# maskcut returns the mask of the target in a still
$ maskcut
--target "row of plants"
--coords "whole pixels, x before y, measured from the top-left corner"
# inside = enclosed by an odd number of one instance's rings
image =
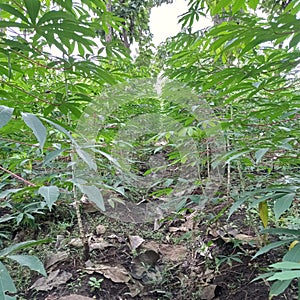
[[[38,215],[54,212],[60,201],[75,202],[80,234],[85,246],[84,260],[88,258],[89,250],[81,218],[79,198],[82,192],[103,211],[106,206],[99,188],[112,190],[122,196],[122,201],[138,202],[171,194],[182,173],[176,171],[178,166],[193,167],[190,161],[184,158],[178,149],[188,148],[193,153],[188,143],[192,138],[200,154],[200,178],[192,185],[204,189],[202,179],[215,169],[226,165],[227,187],[226,196],[234,198],[235,202],[229,212],[229,216],[245,203],[249,210],[256,207],[262,223],[261,235],[270,234],[280,237],[276,242],[269,242],[257,252],[254,258],[280,246],[287,246],[281,262],[270,265],[270,272],[261,276],[272,282],[270,296],[281,294],[294,279],[300,278],[299,223],[293,214],[299,205],[299,100],[297,66],[299,58],[298,42],[299,38],[298,1],[267,2],[257,1],[189,1],[189,10],[181,16],[182,32],[161,44],[155,57],[144,35],[140,42],[140,56],[133,62],[129,54],[128,44],[138,38],[138,33],[149,28],[140,24],[149,12],[135,11],[133,1],[111,8],[103,0],[83,1],[79,4],[71,1],[14,0],[0,3],[1,46],[0,51],[1,84],[0,97],[0,143],[1,207],[4,213],[0,217],[2,250],[0,256],[2,262],[13,260],[45,275],[45,271],[37,257],[11,253],[44,243],[50,240],[28,241],[9,246],[13,233],[8,229],[11,224],[15,230],[21,226],[38,226]],[[171,92],[162,101],[145,93],[132,98],[120,99],[119,107],[108,112],[104,121],[99,120],[109,99],[102,95],[108,86],[114,87],[130,78],[148,78],[156,75],[161,68],[165,75],[189,87],[199,98],[199,106],[207,102],[211,111],[202,118],[186,110],[186,105],[180,105]],[[158,133],[150,130],[143,135],[133,137],[124,149],[132,155],[125,158],[118,152],[117,159],[112,155],[118,133],[129,119],[148,114],[164,115],[180,124],[177,130],[166,130]],[[152,154],[163,154],[167,161],[166,177],[152,180],[147,188],[140,189],[127,175],[137,175],[142,178],[160,171],[160,164],[146,164]],[[16,287],[3,263],[0,292],[4,299],[15,299]],[[215,21],[215,25],[202,31],[192,32],[193,23],[202,15],[208,15]],[[226,152],[215,149],[219,146],[208,141],[217,133],[209,128],[222,129]],[[191,196],[193,189],[179,199],[178,211],[192,202],[199,203],[199,196]],[[86,179],[97,169],[101,176],[101,182],[90,182]],[[238,191],[232,189],[234,175],[239,179]],[[86,108],[96,102],[98,111],[90,111]],[[132,26],[138,22],[134,31],[123,17],[128,16]],[[93,125],[98,131],[94,137],[90,130]],[[77,129],[82,124],[88,126],[86,131]],[[158,3],[154,2],[143,8],[147,10]],[[142,63],[144,59],[153,65],[147,67]],[[218,127],[211,122],[216,116]],[[264,16],[258,17],[257,10]],[[114,206],[114,200],[108,204]]]
[[[277,247],[288,244],[281,262],[270,265],[270,272],[261,276],[272,282],[270,297],[281,294],[293,280],[299,278],[299,228],[297,211],[299,207],[299,84],[298,70],[299,50],[298,46],[299,38],[298,29],[300,24],[297,15],[300,4],[296,1],[283,1],[263,3],[256,1],[189,1],[189,13],[182,15],[181,21],[184,31],[166,42],[159,53],[166,60],[165,71],[169,77],[179,79],[192,87],[211,104],[221,121],[226,139],[227,153],[212,162],[213,167],[224,161],[229,167],[227,176],[230,183],[230,171],[237,174],[240,186],[238,193],[232,191],[231,196],[236,200],[229,212],[229,218],[237,209],[246,204],[249,210],[255,207],[258,211],[262,226],[261,234],[271,234],[280,239],[275,242],[266,241],[266,245],[257,252],[253,259]],[[211,14],[213,20],[219,19],[214,26],[202,32],[190,33],[191,25],[202,15]],[[263,179],[257,181],[257,175]]]

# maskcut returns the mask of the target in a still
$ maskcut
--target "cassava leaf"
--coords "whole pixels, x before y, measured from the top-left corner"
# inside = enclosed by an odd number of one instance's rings
[[[295,193],[288,193],[290,194],[285,194],[281,197],[276,199],[274,202],[274,208],[275,218],[278,220],[283,213],[287,211],[290,207],[295,197]]]
[[[275,274],[267,279],[269,281],[278,280],[282,281],[295,279],[300,277],[300,270],[293,270],[291,271],[283,271],[275,273]]]
[[[269,294],[270,294],[271,298],[273,296],[276,296],[282,293],[287,289],[290,284],[292,280],[293,279],[288,279],[290,280],[280,280],[276,281],[271,285]]]
[[[3,264],[4,263],[0,262],[0,299],[6,300],[8,299],[6,293],[7,292],[11,293],[13,294],[17,292],[17,290],[13,281],[7,269]],[[16,299],[16,297],[12,297],[14,298],[9,298],[12,299]]]
[[[46,203],[49,208],[50,212],[51,210],[53,205],[56,201],[58,198],[60,193],[58,188],[55,186],[43,186],[39,188],[38,192],[44,199]]]
[[[4,106],[1,105],[0,108],[0,128],[6,125],[10,120],[12,116],[14,109],[15,108],[12,108]]]
[[[293,239],[288,239],[284,240],[271,243],[261,248],[252,258],[253,259],[254,259],[259,256],[273,249],[289,243],[293,241]]]
[[[38,117],[35,115],[31,113],[21,113],[23,119],[27,126],[32,129],[32,130],[34,134],[38,140],[40,145],[40,148],[43,149],[45,141],[46,141],[47,131],[45,127]]]
[[[47,274],[42,262],[35,256],[27,255],[9,255],[8,258],[13,260],[20,264],[21,266],[25,266],[31,269],[32,270],[37,272],[45,276],[47,276]]]
[[[10,5],[6,4],[0,4],[0,9],[1,9],[8,12],[12,15],[13,15],[18,18],[22,19],[24,22],[29,23],[29,22],[22,12],[21,12],[15,8]]]
[[[269,151],[269,148],[260,148],[262,149],[258,149],[255,154],[256,162],[257,165],[261,160],[264,155]]]
[[[0,258],[4,257],[15,251],[17,251],[31,247],[39,245],[44,243],[48,243],[52,241],[52,239],[44,239],[42,240],[31,240],[14,244],[5,248],[0,251]]]
[[[36,25],[36,21],[40,8],[41,4],[39,0],[24,0],[25,6],[27,10],[27,12],[31,20],[32,24]]]
[[[91,201],[96,204],[96,206],[102,210],[103,211],[105,211],[105,207],[103,197],[100,191],[96,186],[91,186],[77,184],[82,193],[86,194],[90,201]]]

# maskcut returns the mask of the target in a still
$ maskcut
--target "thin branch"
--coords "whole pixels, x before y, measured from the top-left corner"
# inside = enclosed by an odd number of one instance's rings
[[[63,71],[71,70],[73,68],[71,67],[66,68],[60,67],[50,67],[46,65],[40,63],[30,58],[25,55],[24,55],[21,53],[12,49],[10,49],[10,51],[18,55],[27,60],[33,64],[34,64],[41,67],[52,70],[56,70]]]
[[[31,93],[20,87],[3,80],[0,80],[0,82],[11,87],[12,88],[14,88],[28,95],[37,99],[42,102],[53,105],[54,106],[60,106],[60,104],[56,104],[52,103],[49,101],[41,98]]]
[[[19,180],[30,186],[35,187],[37,186],[33,183],[29,181],[14,173],[6,169],[1,166],[0,165],[0,169],[7,173],[11,175],[18,180]]]

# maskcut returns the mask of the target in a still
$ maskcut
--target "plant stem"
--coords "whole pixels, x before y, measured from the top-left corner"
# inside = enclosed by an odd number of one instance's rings
[[[90,256],[90,252],[89,248],[88,239],[87,239],[83,225],[82,218],[80,210],[80,201],[78,200],[76,186],[74,182],[75,182],[75,173],[74,166],[72,166],[72,170],[73,188],[74,203],[75,205],[76,215],[78,223],[79,232],[80,238],[82,242],[83,246],[83,257],[84,261],[87,261],[88,260]]]
[[[27,180],[26,180],[20,176],[0,166],[0,169],[7,173],[11,175],[15,178],[27,184],[27,185],[35,187],[36,185],[33,183]]]

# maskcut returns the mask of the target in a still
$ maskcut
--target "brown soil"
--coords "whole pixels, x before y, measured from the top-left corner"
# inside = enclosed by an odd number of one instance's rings
[[[174,217],[164,221],[159,229],[153,231],[153,224],[132,224],[122,223],[108,218],[98,213],[83,213],[85,228],[91,240],[99,238],[110,244],[102,249],[96,249],[91,251],[90,261],[92,265],[105,264],[115,276],[120,270],[112,267],[122,267],[126,272],[126,276],[130,278],[128,282],[124,279],[117,283],[102,273],[93,271],[87,272],[87,265],[83,258],[83,249],[69,245],[71,239],[77,235],[78,230],[76,225],[67,229],[64,235],[63,244],[59,246],[54,242],[50,245],[39,247],[39,252],[46,256],[48,252],[59,253],[67,250],[68,256],[47,269],[48,274],[57,270],[70,272],[68,280],[48,290],[40,291],[30,287],[40,276],[35,273],[30,273],[30,281],[24,286],[19,286],[20,291],[18,299],[47,300],[57,300],[64,296],[75,295],[72,299],[80,299],[79,295],[97,299],[111,300],[119,299],[126,300],[169,299],[180,300],[197,299],[215,300],[268,299],[269,285],[267,281],[251,281],[258,276],[266,272],[266,268],[270,263],[279,261],[281,257],[279,250],[272,251],[253,260],[251,258],[259,248],[259,242],[253,244],[237,239],[234,235],[242,234],[248,237],[257,238],[245,216],[246,211],[238,211],[228,222],[225,214],[217,219],[217,215],[224,207],[223,203],[215,206],[208,207],[202,212],[192,214],[192,210],[186,212],[180,217]],[[297,290],[296,285],[292,285],[285,293],[272,299],[297,299]],[[133,249],[128,236],[138,236],[145,240],[137,249]],[[89,282],[91,277],[102,280],[99,288],[94,288]],[[38,238],[51,234],[48,226],[39,231]],[[96,228],[100,223],[107,230],[101,234],[96,234]],[[218,266],[216,258],[220,259],[225,257],[229,259]],[[151,254],[144,262],[141,253]],[[145,272],[136,272],[136,267],[143,270]],[[59,223],[59,219],[56,214],[55,222]],[[62,220],[66,222],[66,215]]]

